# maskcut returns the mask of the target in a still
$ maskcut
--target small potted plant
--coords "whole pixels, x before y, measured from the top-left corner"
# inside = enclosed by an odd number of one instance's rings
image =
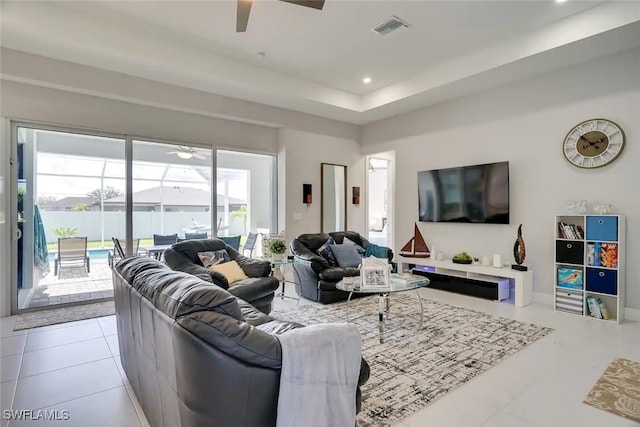
[[[272,261],[277,261],[281,260],[284,253],[286,252],[287,248],[284,241],[280,239],[272,239],[269,243],[269,250],[271,254]]]

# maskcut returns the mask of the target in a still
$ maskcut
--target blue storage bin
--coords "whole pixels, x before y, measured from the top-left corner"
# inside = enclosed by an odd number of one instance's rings
[[[617,216],[586,216],[586,240],[591,241],[618,241],[618,220]]]
[[[587,268],[586,277],[586,290],[589,291],[615,295],[617,295],[617,271],[613,270],[598,268]]]

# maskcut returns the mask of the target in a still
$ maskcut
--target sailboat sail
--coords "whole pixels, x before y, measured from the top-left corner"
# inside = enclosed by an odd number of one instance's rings
[[[400,255],[406,257],[426,257],[430,256],[430,252],[428,247],[423,237],[420,232],[416,222],[414,225],[414,236],[403,246],[399,252]]]

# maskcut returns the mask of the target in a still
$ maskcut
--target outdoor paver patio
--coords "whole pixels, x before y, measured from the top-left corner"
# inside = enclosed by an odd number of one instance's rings
[[[24,308],[31,308],[97,299],[113,298],[113,288],[110,268],[105,260],[92,260],[90,273],[83,268],[66,268],[61,270],[58,276],[53,275],[53,265],[51,265],[50,273],[41,280]]]

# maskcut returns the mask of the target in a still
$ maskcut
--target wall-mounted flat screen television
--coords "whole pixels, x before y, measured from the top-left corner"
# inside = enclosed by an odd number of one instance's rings
[[[505,162],[493,163],[418,172],[419,220],[425,222],[454,222],[477,223],[509,224],[509,163]]]

